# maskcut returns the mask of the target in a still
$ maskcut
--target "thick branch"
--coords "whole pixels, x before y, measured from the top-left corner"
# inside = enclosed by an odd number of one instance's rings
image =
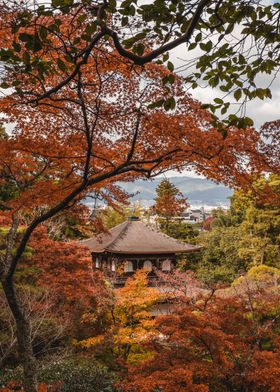
[[[119,39],[118,33],[110,28],[99,18],[99,23],[101,31],[95,34],[91,42],[79,55],[81,59],[76,65],[71,74],[54,87],[50,89],[43,94],[30,101],[31,103],[35,103],[54,94],[69,83],[78,73],[82,65],[86,64],[92,51],[96,45],[105,35],[109,35],[113,40],[116,49],[121,56],[130,60],[137,65],[145,65],[163,54],[175,48],[181,44],[189,41],[200,19],[204,9],[210,0],[200,0],[196,9],[188,25],[186,32],[181,36],[167,43],[145,55],[140,56],[124,48]],[[103,12],[104,4],[100,10],[101,14]]]
[[[208,4],[209,0],[200,0],[192,18],[189,23],[188,27],[185,33],[181,36],[172,41],[165,44],[158,48],[143,56],[140,56],[129,51],[124,48],[121,44],[117,33],[111,29],[107,27],[103,27],[102,31],[106,34],[110,35],[114,42],[115,46],[117,50],[122,56],[131,60],[138,65],[143,65],[153,60],[166,52],[171,50],[175,48],[181,44],[189,41],[195,29],[203,11],[204,7]]]

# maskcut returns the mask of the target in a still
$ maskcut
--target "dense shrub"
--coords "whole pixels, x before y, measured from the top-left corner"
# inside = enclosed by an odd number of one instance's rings
[[[85,358],[87,359],[67,359],[54,362],[48,365],[42,366],[39,371],[38,379],[40,384],[48,385],[48,391],[55,392],[114,392],[115,390],[113,385],[116,381],[116,376],[105,367],[93,360]],[[17,385],[19,385],[22,378],[22,372],[17,369],[13,371],[7,371],[4,373],[0,374],[0,387],[3,387],[11,382],[11,380],[16,380]]]

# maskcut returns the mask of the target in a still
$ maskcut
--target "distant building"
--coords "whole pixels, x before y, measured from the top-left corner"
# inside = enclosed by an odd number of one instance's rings
[[[199,223],[204,222],[204,221],[208,215],[205,211],[203,206],[202,208],[198,209],[189,208],[182,213],[181,217],[182,217],[184,222],[189,223]]]
[[[187,253],[200,250],[200,247],[189,244],[182,243],[158,231],[152,229],[145,224],[136,217],[130,217],[127,221],[118,225],[107,232],[83,241],[81,243],[88,248],[92,255],[94,269],[103,271],[105,275],[115,286],[119,286],[123,285],[128,277],[134,274],[137,269],[146,268],[149,272],[149,279],[151,283],[157,277],[152,270],[157,269],[167,272],[174,268],[176,261],[176,255],[182,253]]]

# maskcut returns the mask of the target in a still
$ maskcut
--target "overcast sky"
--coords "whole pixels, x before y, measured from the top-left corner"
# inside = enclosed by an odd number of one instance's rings
[[[270,88],[272,92],[272,99],[261,100],[257,98],[247,104],[246,115],[252,119],[253,119],[255,128],[259,129],[261,125],[268,121],[272,121],[280,118],[280,73],[273,82]],[[223,93],[216,88],[207,87],[203,88],[198,87],[198,88],[189,91],[191,95],[203,103],[212,103],[214,98],[223,96]],[[184,63],[184,59],[188,55],[183,44],[181,46],[172,51],[170,56],[176,67],[180,68]],[[270,75],[260,75],[256,81],[259,88],[267,88],[271,80]],[[167,174],[167,176],[188,175],[198,177],[193,171],[185,171],[181,174],[177,172],[172,171]],[[228,97],[227,101],[235,102],[234,97]],[[231,112],[236,111],[236,105],[233,105]],[[196,50],[194,50],[192,55],[196,55]],[[187,76],[186,72],[182,75]]]

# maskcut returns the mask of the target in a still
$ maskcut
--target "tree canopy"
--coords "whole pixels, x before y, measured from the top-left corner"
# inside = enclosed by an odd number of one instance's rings
[[[46,5],[38,1],[3,1],[0,17],[1,46],[0,59],[5,70],[14,74],[13,80],[3,82],[2,87],[12,86],[21,94],[25,94],[28,100],[36,102],[44,97],[50,97],[74,79],[89,60],[93,51],[110,43],[115,51],[124,59],[136,65],[143,66],[153,61],[163,62],[172,72],[175,67],[169,57],[170,50],[182,45],[181,53],[187,53],[185,69],[187,73],[185,80],[193,89],[201,82],[213,87],[217,87],[226,94],[224,99],[217,98],[211,107],[213,111],[218,108],[224,113],[229,106],[228,93],[234,93],[234,98],[245,102],[256,97],[262,99],[272,96],[269,87],[258,86],[257,76],[261,74],[270,75],[272,81],[279,68],[279,31],[278,24],[280,8],[278,3],[267,4],[259,0],[229,0],[225,1],[191,0],[176,0],[143,2],[136,0],[106,0],[102,1],[78,0],[53,0]],[[22,73],[31,80],[35,87],[27,89],[21,77]],[[52,73],[59,76],[50,83],[44,84],[45,78]],[[250,125],[250,120],[244,117],[237,122],[241,126]],[[173,77],[162,79],[167,86],[173,82]],[[164,104],[168,109],[173,108],[169,103],[158,101],[158,105]],[[232,114],[228,121],[232,124],[238,120]],[[94,67],[89,71],[94,75]]]
[[[231,203],[229,211],[217,210],[214,214],[210,232],[203,234],[201,240],[204,244],[204,249],[201,261],[195,267],[203,280],[214,283],[218,281],[231,282],[237,275],[242,274],[253,266],[263,265],[279,268],[280,264],[280,234],[279,230],[280,224],[280,217],[279,200],[276,198],[279,193],[279,176],[274,175],[267,179],[263,178],[255,183],[253,186],[261,191],[256,194],[252,191],[237,190],[231,198]],[[263,197],[262,191],[269,184],[276,196],[268,202]]]
[[[187,202],[186,199],[176,186],[167,179],[163,179],[156,189],[156,195],[154,209],[157,214],[163,218],[167,219],[167,220],[175,217],[180,215],[184,210],[187,206]]]

